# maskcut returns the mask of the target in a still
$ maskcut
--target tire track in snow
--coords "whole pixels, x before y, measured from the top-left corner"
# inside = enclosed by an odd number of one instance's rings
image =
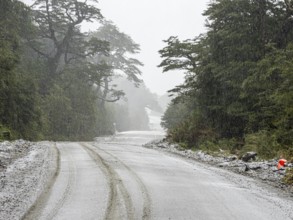
[[[124,202],[127,219],[134,220],[134,209],[132,201],[130,196],[121,179],[114,169],[105,162],[105,161],[93,147],[81,142],[81,145],[86,151],[100,167],[102,171],[106,176],[109,187],[109,195],[107,208],[104,219],[106,220],[119,219],[124,219],[121,215],[123,212],[122,207],[121,198]]]
[[[99,148],[97,144],[92,144],[94,147],[101,151],[102,151],[107,154],[111,157],[115,159],[118,163],[126,169],[134,179],[138,185],[139,188],[141,192],[143,200],[143,210],[142,219],[145,220],[149,220],[151,217],[151,205],[152,203],[151,198],[145,185],[141,179],[135,172],[119,159],[117,157],[110,153],[100,148]]]
[[[54,218],[58,213],[67,200],[69,200],[70,196],[75,185],[76,177],[76,166],[74,161],[70,153],[70,150],[69,150],[65,148],[62,150],[65,151],[68,156],[68,170],[68,180],[66,186],[66,187],[60,198],[56,203],[54,206],[45,217],[46,220],[49,220],[54,219]]]
[[[59,176],[60,170],[61,157],[60,156],[60,150],[57,148],[56,143],[55,143],[53,147],[54,152],[52,153],[55,155],[56,161],[56,169],[51,179],[48,183],[44,190],[36,200],[33,205],[32,205],[21,219],[24,220],[32,220],[37,219],[39,218],[41,214],[40,212],[44,209],[45,205],[48,200],[50,194],[58,176]]]
[[[54,177],[50,183],[48,189],[44,191],[40,198],[35,202],[35,204],[24,218],[26,220],[44,219],[48,220],[52,220],[58,213],[66,201],[68,201],[72,192],[73,187],[75,186],[76,174],[76,166],[74,161],[68,149],[64,148],[61,150],[55,146],[58,152],[57,157],[58,155],[57,164],[57,170]],[[67,179],[66,186],[62,193],[55,204],[54,204],[53,208],[49,210],[45,210],[46,203],[48,202],[52,189],[55,184],[58,177],[62,171],[61,158],[61,154],[62,154],[66,155],[68,163],[68,175]]]
[[[63,148],[64,154],[68,155],[68,177],[65,189],[62,194],[62,195],[59,199],[55,204],[54,206],[45,217],[46,220],[49,220],[54,219],[54,218],[65,203],[67,201],[70,199],[70,195],[72,194],[72,189],[74,188],[76,180],[76,166],[74,161],[72,157],[69,149],[65,148]]]
[[[137,183],[139,187],[142,194],[143,200],[143,214],[142,219],[145,220],[149,220],[151,217],[151,207],[152,201],[151,203],[151,198],[145,185],[138,175],[130,168],[124,163],[122,161],[112,154],[100,148],[96,145],[94,145],[95,147],[111,156],[112,157],[116,160],[119,161],[120,164],[125,167],[128,172],[133,176]]]

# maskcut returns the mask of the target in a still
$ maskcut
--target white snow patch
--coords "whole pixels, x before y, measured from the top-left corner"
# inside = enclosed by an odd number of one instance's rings
[[[161,130],[162,131],[155,130],[151,130],[153,131],[129,131],[121,132],[117,133],[117,137],[120,133],[122,135],[126,134],[131,135],[165,135],[165,131]]]
[[[51,142],[45,142],[33,143],[25,141],[14,141],[16,142],[2,143],[0,145],[5,152],[8,147],[12,149],[7,151],[9,154],[9,160],[5,161],[5,166],[7,163],[7,168],[0,170],[0,220],[7,220],[22,219],[27,210],[28,210],[45,188],[53,176],[55,172],[57,164],[56,159],[56,153],[53,149]]]
[[[163,130],[163,129],[160,124],[161,124],[161,121],[162,113],[161,113],[154,111],[147,107],[145,107],[145,112],[146,110],[149,120],[149,126],[151,130]]]
[[[8,166],[6,171],[7,173],[12,172],[16,169],[17,169],[21,170],[26,168],[29,164],[33,163],[36,157],[39,153],[35,148],[34,150],[30,151],[25,157],[17,159],[15,162]]]

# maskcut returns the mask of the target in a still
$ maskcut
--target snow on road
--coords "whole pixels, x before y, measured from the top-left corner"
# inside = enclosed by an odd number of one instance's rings
[[[120,133],[111,137],[98,138],[93,142],[57,142],[56,147],[60,154],[60,161],[53,160],[54,148],[50,143],[34,148],[22,158],[18,159],[8,170],[11,174],[7,180],[12,185],[1,191],[0,201],[2,205],[0,219],[20,219],[25,209],[29,210],[24,219],[134,219],[197,219],[210,220],[214,219],[237,220],[255,219],[260,220],[281,219],[286,220],[293,219],[293,203],[292,198],[280,196],[268,186],[259,183],[252,179],[213,167],[209,167],[194,161],[187,160],[141,146],[155,138],[162,138],[165,133],[160,131],[140,132],[133,131]],[[57,166],[56,178],[44,178],[50,176],[48,170],[53,170],[49,161],[54,161]],[[14,201],[3,200],[5,194],[10,199],[14,197]],[[36,204],[30,209],[30,205],[35,198]],[[50,185],[46,184],[43,180],[49,180]],[[28,204],[26,196],[31,199]],[[16,178],[14,184],[12,178]],[[40,193],[45,188],[47,189]]]
[[[2,165],[0,172],[0,218],[2,220],[21,219],[26,213],[45,189],[55,173],[56,169],[56,165],[57,153],[54,148],[52,143],[48,142],[44,142],[36,144],[31,143],[20,140],[12,143],[8,142],[0,143],[0,152],[5,153],[5,158],[0,156],[0,161]]]

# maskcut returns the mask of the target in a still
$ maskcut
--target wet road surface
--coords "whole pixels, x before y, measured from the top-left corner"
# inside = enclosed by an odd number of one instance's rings
[[[236,177],[236,182],[228,178],[217,169],[205,169],[205,166],[195,162],[193,163],[178,157],[168,155],[154,150],[143,148],[142,144],[162,135],[155,132],[124,132],[112,138],[100,138],[93,142],[81,143],[61,142],[56,144],[60,154],[60,158],[58,174],[50,189],[45,192],[26,219],[103,219],[112,220],[128,219],[132,220],[139,219],[169,219],[230,220],[246,220],[293,219],[288,214],[288,209],[292,208],[292,201],[286,206],[279,206],[277,195],[261,191],[257,187],[251,180],[246,183],[247,177]]]

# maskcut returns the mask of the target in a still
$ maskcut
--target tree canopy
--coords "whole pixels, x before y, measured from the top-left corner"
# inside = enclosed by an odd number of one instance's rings
[[[139,46],[127,35],[119,31],[113,23],[106,21],[97,5],[99,1],[93,0],[82,1],[72,0],[57,1],[53,0],[36,0],[30,8],[16,0],[2,0],[0,4],[0,96],[0,131],[5,130],[11,131],[12,138],[22,138],[36,140],[42,139],[63,140],[90,140],[97,135],[110,134],[114,132],[114,107],[107,104],[109,102],[116,102],[124,95],[123,91],[115,89],[115,85],[111,84],[112,79],[120,74],[126,75],[128,79],[137,86],[142,81],[139,79],[141,62],[133,57],[129,57],[129,53],[133,55],[139,52]],[[91,33],[83,32],[80,26],[86,22],[96,22],[98,29]]]
[[[173,140],[186,143],[190,146],[200,147],[209,142],[217,143],[221,140],[226,139],[235,140],[234,149],[245,148],[245,140],[253,135],[258,139],[264,138],[264,134],[274,139],[268,148],[273,155],[282,152],[292,155],[293,138],[292,119],[292,76],[291,61],[293,34],[292,6],[289,1],[276,0],[212,0],[204,14],[207,18],[207,33],[189,40],[180,41],[177,37],[171,37],[164,42],[168,45],[159,52],[163,60],[159,66],[166,72],[170,70],[180,69],[185,71],[186,79],[184,83],[171,91],[177,95],[163,118],[163,124],[168,130],[169,135]],[[173,121],[177,116],[180,120]]]

